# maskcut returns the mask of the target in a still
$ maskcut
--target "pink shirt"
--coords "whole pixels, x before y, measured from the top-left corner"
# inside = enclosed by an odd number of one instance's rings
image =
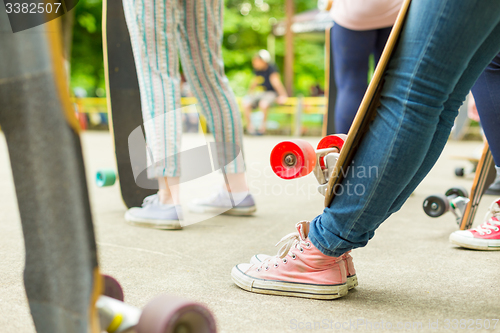
[[[370,30],[388,27],[392,26],[394,24],[403,0],[333,0],[333,5],[330,13],[336,23],[345,28],[353,30]]]

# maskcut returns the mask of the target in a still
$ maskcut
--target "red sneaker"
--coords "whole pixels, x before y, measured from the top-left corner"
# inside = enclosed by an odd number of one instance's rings
[[[485,218],[485,222],[479,226],[473,229],[456,231],[451,234],[449,238],[450,242],[457,245],[467,248],[481,250],[500,250],[500,199],[498,199],[490,205],[490,209]]]

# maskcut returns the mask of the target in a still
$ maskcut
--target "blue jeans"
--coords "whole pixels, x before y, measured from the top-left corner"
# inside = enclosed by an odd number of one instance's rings
[[[345,193],[336,196],[329,207],[312,221],[309,234],[310,241],[324,254],[336,257],[352,249],[365,246],[379,225],[400,208],[409,196],[434,165],[445,145],[458,110],[468,92],[481,73],[500,50],[500,2],[496,0],[415,0],[412,4],[398,45],[388,67],[377,115],[354,157],[354,161],[342,184]]]
[[[500,55],[499,53],[487,67],[473,86],[472,90],[483,129],[489,144],[496,166],[500,166]]]
[[[368,85],[369,56],[373,53],[375,62],[377,64],[391,30],[391,27],[372,30],[356,31],[345,28],[335,23],[332,29],[331,35],[335,82],[337,87],[337,95],[335,107],[335,133],[347,133],[355,116]]]

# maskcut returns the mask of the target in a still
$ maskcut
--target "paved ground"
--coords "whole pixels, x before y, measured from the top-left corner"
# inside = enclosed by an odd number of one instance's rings
[[[466,319],[462,327],[476,330],[476,324],[500,317],[498,277],[500,273],[500,252],[486,252],[463,250],[449,244],[448,235],[457,228],[451,213],[436,220],[427,217],[421,209],[423,199],[429,194],[443,192],[452,185],[472,186],[472,178],[457,179],[453,172],[455,166],[468,163],[451,159],[450,155],[467,155],[479,146],[479,142],[449,143],[437,165],[400,211],[383,224],[368,247],[352,251],[358,273],[359,286],[345,297],[334,301],[321,301],[252,294],[239,289],[231,282],[230,271],[233,265],[247,261],[255,253],[276,253],[275,243],[284,235],[293,231],[294,224],[302,219],[311,219],[322,211],[322,196],[314,193],[315,181],[312,175],[302,179],[287,182],[273,175],[268,164],[269,152],[280,137],[246,137],[245,150],[249,168],[249,181],[258,204],[258,213],[249,219],[220,216],[190,226],[181,231],[161,231],[129,226],[122,220],[125,209],[117,186],[101,189],[89,182],[102,270],[116,277],[123,285],[128,303],[141,306],[159,293],[174,293],[205,303],[214,311],[221,332],[282,332],[311,331],[313,322],[324,324],[313,331],[338,331],[342,322],[345,329],[358,332],[381,330],[380,321],[387,327],[389,321],[395,328],[414,325],[414,331],[430,332],[429,322],[440,325],[436,332],[446,332],[447,320]],[[23,256],[23,243],[20,223],[4,137],[0,137],[0,332],[34,332],[22,284]],[[83,139],[89,180],[97,169],[114,166],[111,139],[108,133],[85,133]],[[485,197],[477,217],[482,217],[493,197]],[[319,138],[308,138],[309,142],[316,143]],[[422,329],[416,329],[418,321],[422,323]],[[490,332],[496,322],[491,320]],[[495,331],[500,331],[498,322]]]

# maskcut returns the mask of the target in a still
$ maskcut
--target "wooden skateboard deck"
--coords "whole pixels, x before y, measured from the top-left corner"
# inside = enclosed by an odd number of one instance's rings
[[[343,179],[343,172],[351,163],[356,152],[376,113],[376,110],[379,105],[379,100],[384,81],[385,70],[401,33],[411,0],[405,0],[402,6],[397,19],[393,27],[381,57],[376,68],[372,79],[364,96],[355,118],[352,124],[337,163],[329,180],[328,187],[325,196],[325,206],[329,206],[333,199],[336,187],[340,185]]]
[[[482,155],[477,167],[473,184],[470,193],[470,200],[466,207],[460,226],[460,230],[465,230],[471,228],[482,196],[495,179],[496,175],[496,171],[495,164],[487,141],[484,146]]]
[[[110,126],[110,131],[113,137],[116,157],[118,177],[123,201],[127,207],[136,207],[141,205],[144,198],[149,195],[156,193],[158,185],[155,180],[147,180],[145,170],[147,166],[146,147],[138,147],[134,144],[133,158],[134,164],[131,163],[129,147],[129,135],[137,128],[143,124],[139,86],[129,33],[125,19],[122,0],[103,0],[103,45],[108,107],[108,113],[111,119]],[[141,175],[137,180],[134,176],[134,172]]]

